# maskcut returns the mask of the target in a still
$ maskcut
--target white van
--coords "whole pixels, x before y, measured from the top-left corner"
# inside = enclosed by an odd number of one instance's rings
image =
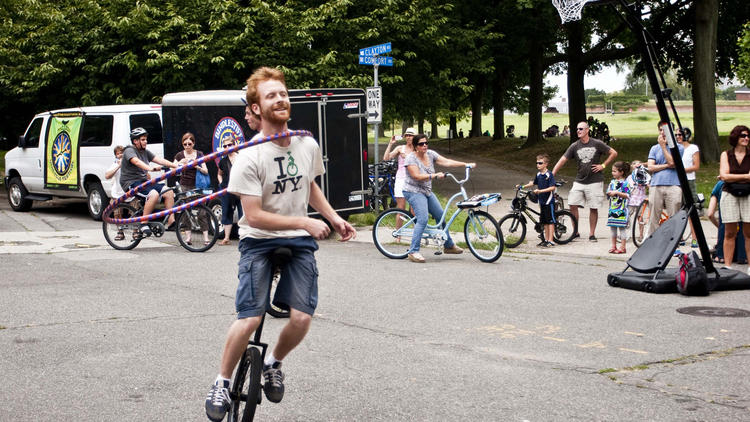
[[[15,211],[26,211],[30,209],[33,201],[43,201],[55,198],[86,198],[89,212],[93,218],[98,220],[107,204],[114,179],[107,180],[104,174],[114,161],[113,146],[120,145],[127,146],[131,144],[129,134],[132,128],[143,127],[149,132],[148,149],[158,156],[163,156],[163,143],[161,113],[161,105],[156,104],[96,106],[56,110],[38,114],[33,118],[24,135],[19,138],[18,146],[5,154],[5,173],[4,182],[8,192],[9,203]]]

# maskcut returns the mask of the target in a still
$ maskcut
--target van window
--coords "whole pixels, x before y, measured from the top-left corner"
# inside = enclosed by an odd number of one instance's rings
[[[95,116],[85,115],[83,119],[82,130],[80,137],[80,146],[109,146],[112,142],[113,120],[113,116],[109,115],[99,116]]]
[[[154,113],[155,114],[148,114],[130,115],[130,128],[131,130],[137,127],[143,127],[148,133],[148,144],[162,144],[163,142],[161,121],[159,115]]]
[[[32,123],[25,135],[25,147],[30,148],[35,148],[39,146],[39,141],[41,137],[41,131],[43,122],[43,118],[36,118]]]

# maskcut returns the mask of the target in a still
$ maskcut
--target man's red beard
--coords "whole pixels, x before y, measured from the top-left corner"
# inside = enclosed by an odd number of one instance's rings
[[[261,112],[262,119],[270,122],[276,124],[284,124],[289,120],[290,116],[290,106],[288,103],[283,106],[281,105],[277,105],[272,108],[266,109],[262,109]],[[284,113],[276,113],[284,106]]]

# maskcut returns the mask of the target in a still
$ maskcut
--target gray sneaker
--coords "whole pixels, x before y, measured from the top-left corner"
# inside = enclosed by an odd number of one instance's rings
[[[206,414],[211,421],[218,422],[223,420],[227,411],[229,411],[231,404],[231,400],[229,396],[229,382],[224,382],[224,385],[215,384],[212,386],[208,394],[205,402]]]
[[[283,399],[284,393],[284,376],[281,370],[281,362],[277,362],[272,366],[264,366],[263,376],[264,378],[264,382],[263,389],[268,400],[274,403],[278,403]]]

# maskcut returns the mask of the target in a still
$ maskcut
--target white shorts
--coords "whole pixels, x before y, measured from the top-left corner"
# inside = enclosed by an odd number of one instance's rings
[[[727,192],[722,192],[719,208],[720,209],[721,219],[723,223],[735,223],[737,222],[750,223],[750,196],[737,197]]]
[[[402,198],[404,197],[403,193],[403,189],[405,185],[405,178],[397,178],[395,179],[394,188],[394,197],[398,198]]]
[[[597,209],[601,207],[604,200],[603,182],[597,182],[589,184],[582,184],[575,181],[569,193],[568,202],[569,206],[576,206],[587,207],[591,209]]]

